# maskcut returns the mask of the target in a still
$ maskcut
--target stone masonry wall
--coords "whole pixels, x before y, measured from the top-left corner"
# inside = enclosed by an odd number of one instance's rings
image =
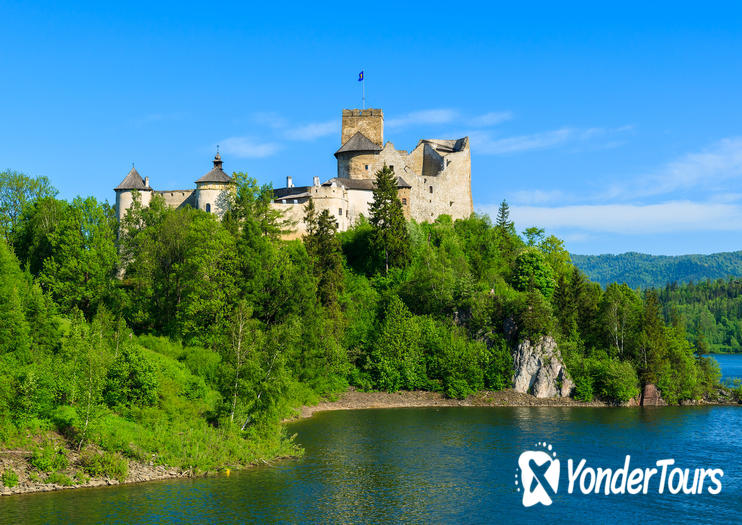
[[[344,109],[342,112],[342,122],[341,145],[346,143],[355,133],[359,131],[364,134],[367,138],[379,146],[383,146],[383,111],[380,109],[367,109],[363,110],[357,109]]]

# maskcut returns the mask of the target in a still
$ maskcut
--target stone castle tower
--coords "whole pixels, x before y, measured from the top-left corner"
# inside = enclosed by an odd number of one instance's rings
[[[363,215],[369,218],[369,206],[372,201],[376,172],[386,165],[392,168],[397,178],[398,193],[406,217],[420,222],[433,221],[440,215],[449,215],[454,219],[469,217],[473,212],[469,137],[452,140],[422,139],[412,151],[397,150],[391,142],[384,143],[384,117],[382,109],[344,109],[342,113],[342,126],[339,149],[334,154],[337,160],[337,175],[322,183],[318,175],[313,176],[312,185],[296,186],[291,176],[287,177],[286,187],[274,189],[273,208],[278,210],[295,226],[287,238],[299,238],[306,230],[303,220],[306,204],[311,198],[318,212],[327,210],[336,218],[340,232],[349,228]],[[213,169],[195,182],[196,189],[155,191],[149,186],[149,178],[142,178],[134,167],[116,189],[116,210],[120,220],[132,204],[135,191],[139,192],[143,205],[148,205],[154,195],[160,195],[170,207],[190,206],[210,213],[220,213],[219,198],[224,192],[234,190],[234,181],[223,171],[221,157],[218,152],[213,161]]]
[[[127,210],[132,206],[134,198],[134,191],[138,192],[143,206],[148,206],[155,194],[161,196],[167,205],[173,208],[189,206],[211,213],[219,214],[223,211],[219,207],[221,194],[226,191],[233,191],[234,183],[231,177],[224,172],[222,168],[223,163],[218,150],[213,160],[213,169],[195,181],[196,189],[154,191],[149,184],[149,177],[142,178],[134,167],[123,180],[114,190],[116,194],[116,213],[120,222]]]
[[[447,214],[455,219],[469,217],[473,212],[469,137],[453,140],[421,139],[412,151],[397,150],[391,142],[384,143],[384,117],[382,109],[345,109],[342,114],[341,146],[335,153],[337,164],[337,176],[322,184],[316,176],[312,186],[294,186],[292,178],[287,178],[287,187],[275,189],[274,205],[297,225],[293,237],[301,236],[305,229],[303,223],[303,204],[312,199],[318,212],[327,209],[336,219],[341,232],[353,225],[361,215],[368,217],[376,172],[386,165],[393,169],[398,179],[398,192],[406,216],[419,222],[435,220],[439,215]]]

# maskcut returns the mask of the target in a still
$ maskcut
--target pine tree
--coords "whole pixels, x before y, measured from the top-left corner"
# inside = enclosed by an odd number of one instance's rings
[[[385,273],[387,275],[390,267],[402,267],[407,265],[410,260],[410,242],[405,219],[401,202],[398,197],[397,179],[392,168],[385,166],[376,173],[376,183],[373,193],[373,200],[369,207],[371,216],[370,221],[373,228],[373,234],[371,238],[372,248],[383,258]]]
[[[336,234],[338,225],[334,217],[326,209],[317,215],[313,202],[310,200],[306,207],[305,222],[307,229],[307,233],[304,237],[305,247],[312,261],[313,273],[318,280],[317,291],[321,304],[326,307],[331,307],[335,305],[342,287],[343,275],[341,246]]]

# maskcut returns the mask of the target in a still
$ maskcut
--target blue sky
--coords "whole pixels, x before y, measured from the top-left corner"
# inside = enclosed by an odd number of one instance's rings
[[[519,230],[536,224],[563,238],[574,253],[614,253],[636,251],[658,254],[704,253],[742,249],[742,9],[731,3],[618,3],[611,7],[596,7],[596,3],[439,3],[400,4],[338,3],[262,4],[236,3],[63,3],[0,2],[0,166],[50,178],[65,199],[84,194],[113,201],[112,188],[126,175],[133,161],[156,189],[192,188],[195,180],[209,170],[216,143],[221,145],[227,171],[245,171],[259,180],[281,186],[289,174],[297,184],[334,177],[341,109],[360,106],[359,70],[366,70],[367,106],[383,108],[386,119],[385,138],[401,149],[412,149],[419,138],[452,138],[469,135],[472,141],[472,188],[477,211],[494,213],[503,197],[509,201]]]

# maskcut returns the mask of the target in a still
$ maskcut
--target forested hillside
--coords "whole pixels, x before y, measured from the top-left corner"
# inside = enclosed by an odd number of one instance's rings
[[[732,277],[742,277],[742,251],[704,255],[658,256],[630,252],[618,255],[580,255],[572,254],[572,262],[592,280],[606,286],[612,282],[625,283],[632,288],[660,288],[675,282],[679,283],[696,282],[706,280],[726,279]]]
[[[738,279],[707,281],[683,285],[671,284],[659,290],[660,299],[663,304],[666,319],[670,321],[677,320],[685,325],[689,340],[702,352],[742,352],[742,280]]]
[[[64,450],[40,446],[50,435],[62,436],[66,447],[85,451],[101,449],[114,458],[130,458],[204,470],[293,452],[279,422],[296,406],[345,389],[349,383],[366,390],[428,389],[461,398],[482,389],[498,390],[512,386],[513,348],[520,341],[550,335],[556,339],[576,385],[576,398],[623,402],[636,395],[644,382],[656,383],[669,403],[700,398],[714,389],[720,374],[711,361],[696,356],[680,323],[665,324],[657,292],[639,293],[624,285],[610,285],[605,291],[573,266],[560,240],[532,227],[522,239],[515,231],[504,201],[494,224],[483,215],[455,221],[444,215],[430,225],[405,222],[392,169],[378,171],[370,217],[341,234],[332,215],[306,208],[308,233],[302,240],[282,241],[279,233],[288,226],[270,206],[273,190],[238,172],[236,193],[226,201],[223,218],[190,208],[169,209],[157,195],[145,209],[137,201],[120,226],[110,205],[88,197],[63,202],[46,181],[11,172],[0,173],[0,198],[4,238],[0,240],[0,441],[4,447],[39,447],[39,457],[65,455]]]

